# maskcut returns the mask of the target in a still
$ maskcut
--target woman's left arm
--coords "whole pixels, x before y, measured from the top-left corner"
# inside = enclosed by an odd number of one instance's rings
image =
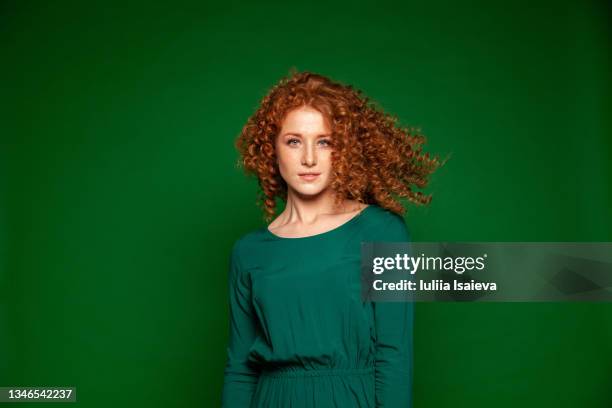
[[[402,302],[373,302],[376,336],[375,380],[377,408],[412,408],[413,356],[413,336],[414,304],[411,300]],[[406,225],[402,218],[394,214],[393,218],[384,229],[384,241],[393,242],[409,242],[410,238]]]

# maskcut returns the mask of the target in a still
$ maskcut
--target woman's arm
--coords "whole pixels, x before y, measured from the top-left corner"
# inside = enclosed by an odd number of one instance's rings
[[[256,332],[255,315],[253,311],[251,300],[251,286],[249,280],[240,264],[239,241],[237,241],[232,250],[228,279],[229,295],[229,314],[230,318],[229,343],[227,349],[227,360],[224,375],[224,380],[222,398],[222,408],[249,408],[259,377],[259,370],[247,361],[249,351],[255,339]]]
[[[413,354],[413,334],[414,304],[411,300],[404,302],[373,302],[376,336],[376,353],[375,366],[376,408],[412,408]],[[384,241],[393,242],[407,242],[411,239],[404,221],[400,216],[392,215],[392,219],[383,230]]]

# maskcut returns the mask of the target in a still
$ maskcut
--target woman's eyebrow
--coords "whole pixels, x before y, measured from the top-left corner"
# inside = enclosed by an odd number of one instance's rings
[[[302,136],[302,134],[295,132],[288,131],[281,135],[282,136],[286,136],[291,135],[296,136],[301,138]],[[326,137],[330,137],[333,135],[330,133],[328,134],[321,134],[317,136],[317,138]]]

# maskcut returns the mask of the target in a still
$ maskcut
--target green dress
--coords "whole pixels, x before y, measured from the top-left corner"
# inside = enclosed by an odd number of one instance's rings
[[[284,238],[275,235],[265,227],[244,235],[234,245],[230,260],[229,282],[230,332],[222,396],[223,408],[310,408],[395,407],[407,408],[412,406],[412,368],[413,302],[362,302],[361,297],[361,242],[368,241],[408,242],[409,235],[403,218],[377,205],[369,205],[354,217],[335,229],[316,235],[297,238]]]

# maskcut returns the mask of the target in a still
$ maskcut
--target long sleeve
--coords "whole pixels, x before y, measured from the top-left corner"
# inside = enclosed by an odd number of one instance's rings
[[[414,303],[410,300],[403,302],[373,302],[376,336],[375,380],[376,408],[412,408],[413,354],[413,337]],[[381,241],[394,242],[409,242],[410,238],[408,231],[403,219],[399,216],[394,215],[383,231],[384,239]]]
[[[248,354],[256,335],[256,320],[251,301],[251,286],[248,277],[241,266],[240,241],[237,241],[232,250],[228,277],[229,297],[229,314],[230,318],[229,331],[229,341],[227,349],[227,360],[224,372],[224,380],[222,396],[222,408],[249,408],[259,377],[259,370],[248,361]]]

